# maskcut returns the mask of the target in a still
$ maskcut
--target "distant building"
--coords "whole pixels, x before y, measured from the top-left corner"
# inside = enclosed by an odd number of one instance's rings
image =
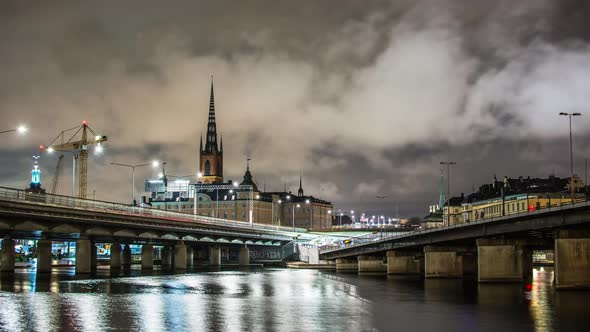
[[[215,117],[214,93],[212,82],[205,147],[201,139],[199,151],[199,168],[201,176],[196,184],[186,180],[168,181],[165,170],[161,179],[145,181],[145,191],[150,194],[144,203],[159,209],[175,211],[231,220],[273,225],[321,230],[331,227],[331,211],[333,207],[331,203],[311,196],[305,196],[300,176],[300,184],[297,196],[285,191],[281,192],[262,192],[254,181],[248,160],[243,178],[240,183],[232,181],[224,181],[223,172],[223,143],[217,144],[217,131]]]
[[[552,175],[545,179],[539,178],[521,177],[514,179],[505,177],[502,181],[498,181],[494,175],[493,183],[481,185],[479,190],[467,196],[454,197],[450,199],[450,204],[445,204],[443,210],[443,222],[450,225],[481,220],[494,217],[498,217],[511,214],[537,210],[572,203],[572,198],[570,192],[570,178],[558,178]],[[574,201],[580,201],[585,199],[585,195],[581,192],[585,187],[584,182],[574,176],[574,183],[576,190]]]
[[[34,162],[33,168],[31,171],[31,181],[28,188],[24,191],[28,192],[35,193],[40,193],[44,194],[46,191],[41,186],[41,171],[39,168],[38,162],[39,156],[33,156]]]

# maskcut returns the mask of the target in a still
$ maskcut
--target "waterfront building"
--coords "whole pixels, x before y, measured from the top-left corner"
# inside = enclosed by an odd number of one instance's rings
[[[569,188],[571,178],[558,178],[552,175],[545,179],[539,178],[505,178],[499,182],[495,176],[492,183],[480,186],[479,190],[467,196],[452,197],[449,204],[445,204],[443,210],[443,220],[446,225],[448,219],[450,225],[476,221],[489,218],[559,206],[572,203],[572,199]],[[581,201],[585,199],[584,194],[580,192],[585,188],[584,182],[574,176],[574,184],[576,188],[575,201]]]
[[[189,180],[177,179],[170,182],[164,168],[160,179],[146,180],[145,185],[145,191],[149,194],[141,203],[159,209],[195,214],[208,217],[281,226],[321,230],[331,228],[331,212],[334,206],[329,202],[304,194],[301,176],[298,191],[296,196],[287,191],[279,192],[265,192],[260,190],[253,178],[248,159],[245,172],[241,182],[229,180],[225,182],[223,174],[223,141],[217,142],[217,129],[215,115],[214,90],[212,81],[210,96],[209,112],[205,145],[201,137],[199,152],[199,176],[196,182],[191,183]]]

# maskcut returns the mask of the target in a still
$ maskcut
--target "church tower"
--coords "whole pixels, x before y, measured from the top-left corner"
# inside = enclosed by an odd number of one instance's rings
[[[210,100],[208,121],[205,147],[203,147],[202,135],[200,140],[199,157],[200,164],[199,168],[202,175],[200,179],[201,183],[209,184],[214,183],[223,183],[223,147],[222,138],[219,146],[217,142],[217,137],[215,115],[214,90],[212,77],[211,83]]]

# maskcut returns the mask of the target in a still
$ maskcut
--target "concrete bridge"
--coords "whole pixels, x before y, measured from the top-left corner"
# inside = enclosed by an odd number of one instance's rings
[[[341,271],[376,272],[386,272],[390,274],[421,274],[428,278],[461,277],[467,275],[477,275],[479,282],[510,282],[528,280],[532,271],[532,254],[534,250],[554,250],[555,262],[555,285],[558,289],[575,288],[590,288],[590,202],[586,201],[578,203],[482,220],[435,229],[415,231],[388,237],[378,237],[353,240],[351,244],[343,247],[325,247],[320,250],[320,260],[335,261],[336,269]]]
[[[267,261],[280,261],[294,254],[297,248],[292,242],[309,238],[302,229],[233,221],[148,208],[130,206],[116,203],[83,199],[65,196],[31,193],[16,189],[0,187],[0,235],[3,239],[0,260],[0,271],[9,272],[14,270],[15,253],[14,248],[14,239],[28,239],[37,240],[37,272],[50,272],[52,259],[51,249],[52,241],[76,241],[76,273],[89,273],[96,269],[97,253],[96,243],[111,243],[110,265],[112,269],[126,268],[131,264],[131,244],[142,245],[141,264],[143,269],[152,269],[154,262],[154,246],[162,246],[162,265],[179,270],[192,266],[196,256],[208,258],[210,265],[217,266],[222,264],[222,251],[239,251],[239,265],[249,265],[251,258],[254,262]]]

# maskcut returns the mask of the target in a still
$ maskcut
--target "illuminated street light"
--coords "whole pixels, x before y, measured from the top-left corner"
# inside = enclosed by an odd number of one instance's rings
[[[154,162],[150,163],[133,165],[120,163],[109,163],[112,165],[116,166],[127,167],[132,169],[132,199],[131,203],[132,205],[136,205],[135,196],[135,178],[134,174],[135,172],[135,168],[149,166],[156,167],[160,164],[156,162]],[[160,177],[164,176],[162,174]]]
[[[583,114],[579,113],[570,113],[560,112],[559,115],[562,116],[568,116],[569,118],[569,137],[570,159],[570,179],[571,195],[572,205],[574,202],[574,185],[573,160],[572,139],[572,116],[580,116]]]
[[[0,130],[0,134],[12,132],[17,132],[17,134],[21,135],[27,132],[28,130],[27,126],[21,125],[14,129],[12,129],[1,131]]]

